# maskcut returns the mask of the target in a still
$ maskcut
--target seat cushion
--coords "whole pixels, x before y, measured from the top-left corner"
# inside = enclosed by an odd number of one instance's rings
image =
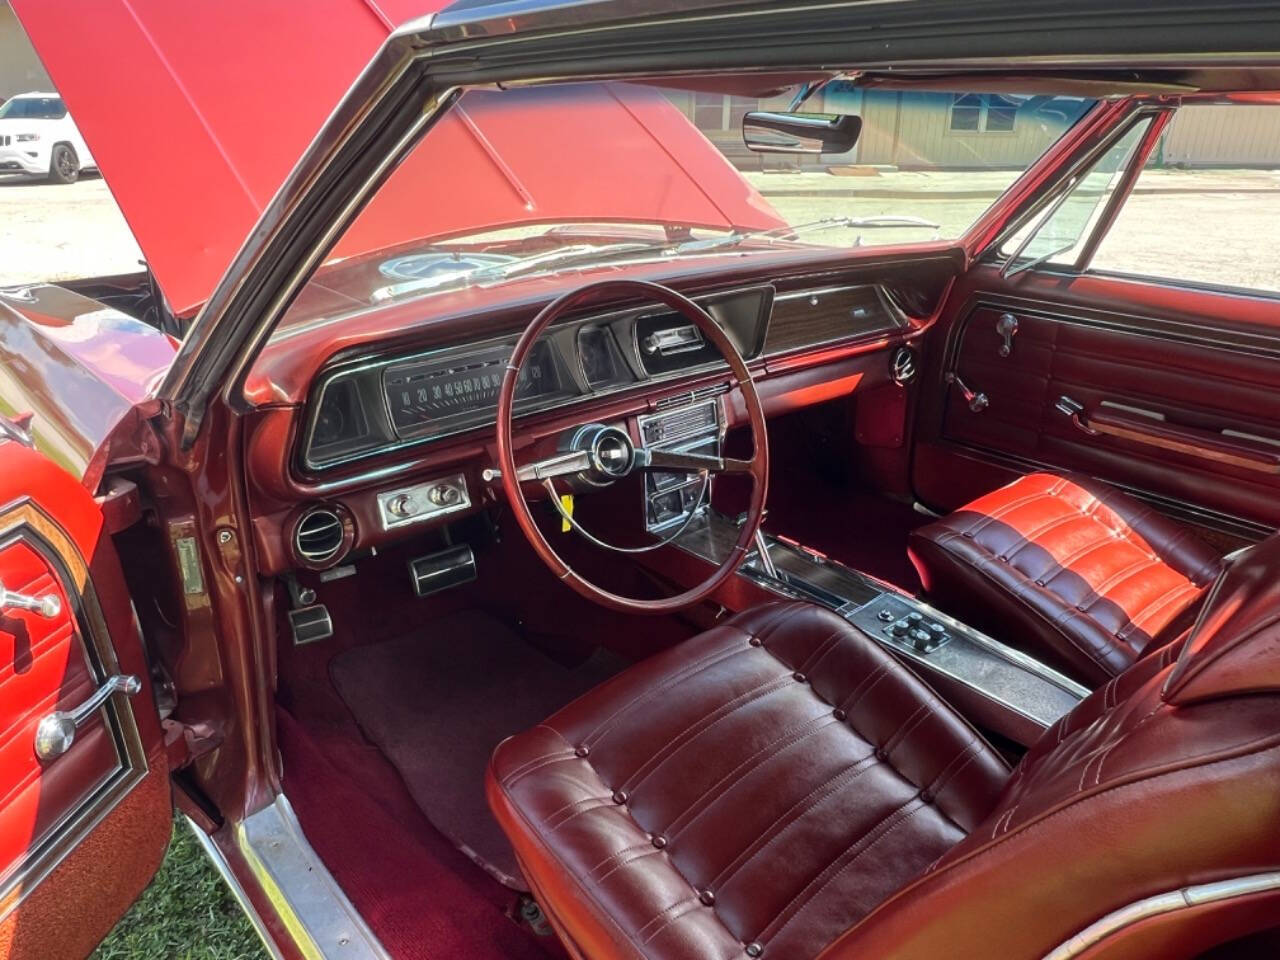
[[[1187,627],[1198,601],[1221,567],[1221,556],[1187,529],[1116,489],[1089,477],[1030,474],[913,533],[908,548],[930,599],[939,606],[1093,686],[1120,673],[1142,654]]]
[[[961,840],[991,809],[1008,776],[1003,762],[975,732],[873,641],[830,612],[809,604],[787,603],[752,610],[628,670],[566,707],[538,727],[503,742],[492,759],[487,782],[488,801],[513,843],[531,889],[572,951],[593,958],[815,957],[834,938]]]

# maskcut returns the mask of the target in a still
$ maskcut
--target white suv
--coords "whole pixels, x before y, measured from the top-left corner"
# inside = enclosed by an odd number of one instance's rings
[[[0,106],[0,174],[17,172],[46,178],[53,183],[73,183],[82,170],[96,167],[87,145],[70,116],[62,98],[54,93],[25,93],[13,97]]]

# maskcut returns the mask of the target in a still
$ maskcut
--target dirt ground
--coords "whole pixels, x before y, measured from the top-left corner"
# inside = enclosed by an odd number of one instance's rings
[[[90,175],[71,185],[53,185],[6,176],[0,178],[0,286],[34,282],[99,276],[136,271],[142,254],[102,178]]]
[[[1280,170],[1146,171],[1094,262],[1100,268],[1153,276],[1280,291]],[[911,215],[939,223],[939,229],[875,229],[857,233],[846,228],[806,233],[808,241],[842,246],[958,236],[1014,180],[1014,171],[962,172],[877,171],[865,176],[837,176],[826,173],[747,173],[747,178],[791,225],[833,216]],[[102,178],[88,177],[71,186],[55,186],[0,177],[0,286],[134,271],[142,255]]]

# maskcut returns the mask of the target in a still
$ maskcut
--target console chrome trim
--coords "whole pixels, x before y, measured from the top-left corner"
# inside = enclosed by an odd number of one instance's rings
[[[1090,694],[1088,689],[1033,658],[1014,649],[937,610],[930,605],[835,561],[812,560],[846,572],[876,591],[877,596],[864,602],[850,600],[838,606],[834,605],[835,594],[823,587],[813,585],[813,592],[805,590],[801,578],[789,573],[776,579],[765,573],[755,551],[751,551],[736,573],[763,589],[782,597],[820,603],[846,619],[886,594],[902,599],[929,616],[946,624],[962,639],[1012,666],[1033,676],[1078,702]],[[962,684],[1014,714],[1045,729],[1062,715],[1038,715],[1007,699],[997,690],[976,686],[972,679],[951,671],[935,654],[923,654],[871,633],[871,638],[888,650]],[[704,556],[692,548],[689,542],[676,539],[675,546],[708,562],[719,563],[721,558]],[[765,534],[770,550],[794,549]],[[818,597],[823,593],[831,594],[832,600],[824,601]],[[806,556],[801,550],[795,553]]]
[[[1069,960],[1082,955],[1108,938],[1145,919],[1207,904],[1273,891],[1280,891],[1280,872],[1271,872],[1235,878],[1223,881],[1189,886],[1133,902],[1101,918],[1058,946],[1046,955],[1044,960]]]

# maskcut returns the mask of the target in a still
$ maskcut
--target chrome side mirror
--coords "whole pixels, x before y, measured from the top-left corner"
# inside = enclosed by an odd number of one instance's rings
[[[805,154],[837,154],[849,152],[856,143],[862,129],[862,119],[855,115],[795,113],[750,112],[743,120],[743,136],[746,146],[752,151],[762,153]]]

